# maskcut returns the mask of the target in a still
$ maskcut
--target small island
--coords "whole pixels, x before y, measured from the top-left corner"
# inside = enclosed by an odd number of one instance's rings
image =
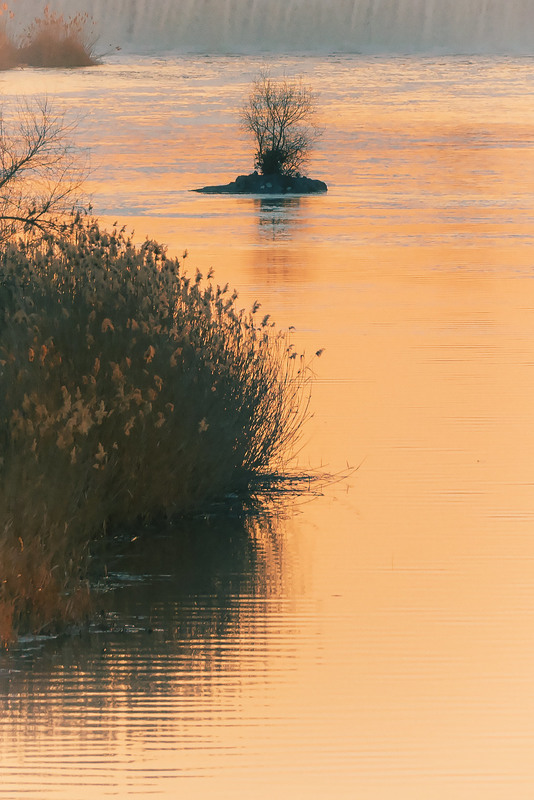
[[[215,194],[301,194],[323,193],[327,191],[328,187],[323,181],[302,176],[276,173],[266,175],[255,172],[251,174],[238,176],[235,180],[227,184],[208,186],[192,190],[200,193]]]
[[[239,176],[229,184],[205,186],[192,191],[210,194],[259,194],[276,195],[325,193],[328,189],[326,182],[301,175],[302,166],[308,159],[309,151],[322,131],[312,122],[316,111],[314,92],[300,79],[275,79],[263,70],[254,82],[249,98],[241,110],[241,127],[253,138],[256,148],[254,165],[256,169],[253,173]]]

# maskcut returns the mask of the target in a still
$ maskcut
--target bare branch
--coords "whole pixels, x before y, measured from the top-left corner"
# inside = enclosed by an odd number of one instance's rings
[[[301,78],[293,79],[274,79],[264,70],[254,82],[250,96],[241,110],[241,123],[243,128],[254,137],[257,148],[256,155],[256,165],[263,174],[271,173],[296,174],[308,157],[311,148],[320,134],[319,128],[314,124],[316,97],[310,87],[305,84]]]
[[[65,120],[64,116],[53,111],[47,98],[30,102],[21,102],[16,108],[0,109],[0,242],[22,233],[43,232],[56,230],[58,223],[57,217],[68,212],[72,207],[87,171],[82,152],[70,143],[74,126]]]

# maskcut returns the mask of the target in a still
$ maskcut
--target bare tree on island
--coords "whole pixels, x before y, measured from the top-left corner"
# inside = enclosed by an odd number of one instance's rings
[[[273,78],[264,70],[254,82],[250,96],[241,111],[241,120],[243,129],[252,134],[256,142],[255,165],[262,175],[298,175],[302,166],[308,159],[310,151],[322,131],[314,123],[316,112],[316,95],[308,85],[303,82],[302,78]]]
[[[79,151],[69,142],[74,126],[65,120],[64,116],[53,111],[47,98],[32,102],[28,101],[9,111],[0,108],[0,243],[20,234],[39,234],[54,233],[61,229],[61,216],[72,210],[76,193],[80,186],[85,172]]]

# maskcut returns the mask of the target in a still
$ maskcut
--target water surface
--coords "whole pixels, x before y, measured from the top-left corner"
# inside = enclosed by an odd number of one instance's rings
[[[349,479],[291,499],[254,522],[235,513],[196,522],[183,535],[163,530],[150,544],[138,539],[110,569],[113,630],[59,642],[29,641],[0,658],[0,796],[45,799],[142,796],[202,798],[302,798],[526,800],[534,794],[534,644],[534,493],[534,380],[533,191],[534,60],[530,59],[333,57],[271,60],[275,70],[303,73],[317,89],[325,132],[308,172],[329,182],[328,195],[298,198],[220,197],[191,194],[193,187],[223,182],[251,169],[251,148],[238,129],[235,112],[261,62],[258,58],[120,58],[95,69],[61,73],[22,70],[1,78],[4,94],[46,91],[68,109],[84,107],[77,136],[91,150],[94,171],[89,182],[96,214],[167,242],[173,254],[188,249],[187,268],[215,269],[215,280],[236,286],[245,307],[257,299],[281,326],[295,325],[295,342],[309,353],[326,348],[317,365],[312,411],[299,467],[335,472],[360,465]]]

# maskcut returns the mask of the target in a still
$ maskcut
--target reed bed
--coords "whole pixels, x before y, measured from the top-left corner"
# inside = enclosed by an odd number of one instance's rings
[[[88,14],[79,13],[67,18],[52,11],[47,4],[44,8],[42,16],[35,18],[19,37],[10,32],[10,24],[15,15],[5,2],[0,9],[0,70],[11,69],[21,65],[45,68],[64,68],[93,66],[99,62],[95,50],[98,37],[94,35],[94,24]]]
[[[246,491],[260,476],[282,470],[298,441],[309,398],[310,368],[295,352],[286,333],[275,329],[267,316],[259,320],[257,304],[249,313],[238,309],[236,293],[213,283],[212,276],[188,276],[179,260],[168,256],[161,244],[150,240],[135,246],[124,230],[103,231],[95,220],[78,216],[57,237],[7,244],[0,258],[0,637],[6,644],[21,631],[54,631],[87,615],[90,601],[86,578],[92,545],[110,526],[187,513],[231,492]]]

